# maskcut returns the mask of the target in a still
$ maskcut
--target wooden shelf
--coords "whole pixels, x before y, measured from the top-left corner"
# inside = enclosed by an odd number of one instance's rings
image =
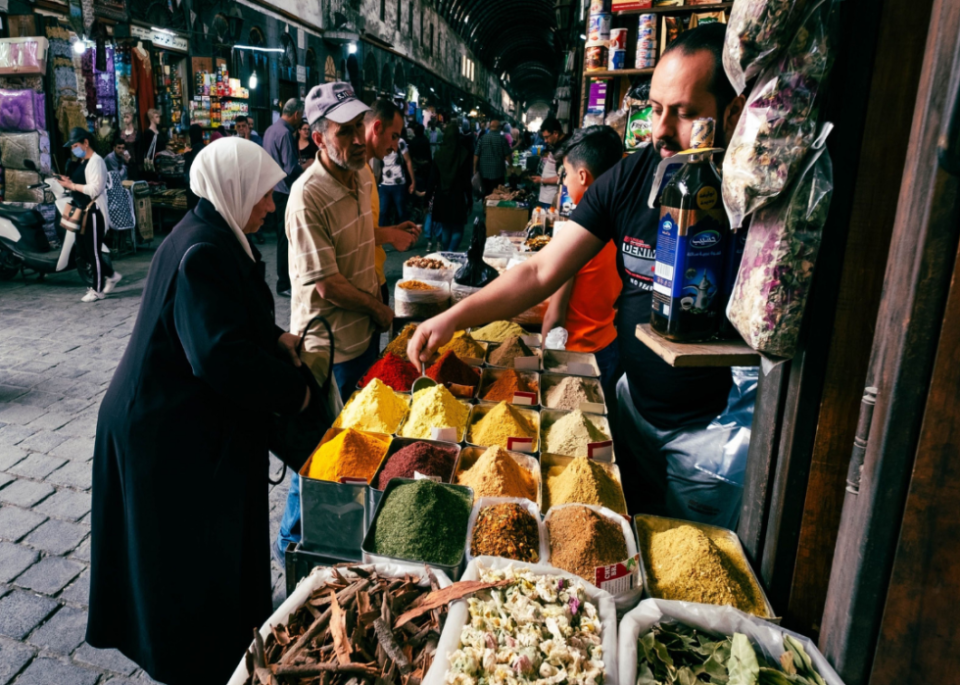
[[[742,341],[720,340],[695,343],[675,343],[663,338],[653,331],[649,323],[636,325],[636,337],[661,358],[673,367],[711,367],[760,366],[760,355]]]
[[[624,16],[644,14],[665,14],[688,13],[721,10],[726,10],[732,8],[733,2],[713,3],[715,4],[693,5],[669,6],[662,6],[640,9],[627,10],[616,12],[616,16]]]
[[[643,75],[651,75],[654,71],[653,67],[646,69],[630,69],[604,70],[584,71],[584,77],[609,77]]]

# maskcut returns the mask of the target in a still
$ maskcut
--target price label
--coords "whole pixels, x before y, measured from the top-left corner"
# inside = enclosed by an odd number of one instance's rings
[[[587,448],[588,454],[588,458],[608,462],[612,461],[613,444],[612,439],[600,442],[588,443]]]
[[[509,437],[507,440],[507,449],[510,451],[515,451],[529,453],[533,452],[534,439],[525,437]]]
[[[587,402],[581,402],[579,406],[580,411],[587,413],[603,414],[605,411],[605,405],[601,403]]]
[[[529,347],[539,347],[541,343],[540,337],[537,335],[526,335],[521,337],[522,342]]]
[[[533,406],[536,402],[537,398],[536,393],[530,392],[518,391],[514,393],[512,403],[518,405]]]
[[[539,370],[540,366],[540,358],[537,356],[532,356],[530,357],[518,357],[513,360],[515,369],[520,370]]]
[[[352,477],[341,477],[338,482],[342,484],[359,485],[367,485],[368,483],[367,479]]]
[[[640,586],[639,567],[639,553],[631,558],[608,566],[595,567],[595,586],[614,594],[630,591]]]
[[[566,365],[566,369],[569,374],[594,377],[598,375],[592,364],[581,362],[571,362]]]
[[[437,483],[441,483],[442,481],[441,477],[437,476],[432,476],[415,471],[414,474],[414,480],[430,480]]]
[[[431,429],[431,435],[433,440],[452,442],[458,442],[458,430],[454,427],[435,427]]]

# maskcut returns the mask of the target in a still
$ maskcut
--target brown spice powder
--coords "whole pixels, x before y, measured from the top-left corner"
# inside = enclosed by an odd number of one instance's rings
[[[628,553],[622,525],[588,508],[581,506],[571,506],[553,511],[546,523],[550,552],[550,564],[579,576],[591,583],[595,582],[595,568],[626,560]]]
[[[508,497],[525,498],[536,502],[536,482],[531,472],[524,468],[505,450],[499,447],[489,447],[468,470],[460,472],[457,480],[458,484],[470,487],[474,490],[475,498],[486,497]]]

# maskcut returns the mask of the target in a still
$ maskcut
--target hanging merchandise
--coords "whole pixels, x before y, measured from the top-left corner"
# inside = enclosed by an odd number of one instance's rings
[[[751,80],[775,60],[791,34],[799,16],[798,9],[804,5],[796,0],[738,0],[732,8],[726,33],[723,57],[724,69],[737,94],[743,92],[747,82]]]
[[[739,227],[748,215],[772,201],[787,187],[798,171],[816,136],[819,104],[817,99],[833,61],[837,0],[820,0],[809,11],[784,54],[760,76],[752,91],[731,140],[724,161],[723,198],[732,227]]]
[[[624,147],[627,152],[633,152],[652,144],[652,107],[649,101],[650,82],[645,80],[630,89],[625,99],[625,104],[627,108],[627,114],[624,132]]]
[[[43,37],[20,37],[16,38],[0,38],[0,74],[19,75],[44,74],[46,70],[47,54],[49,45],[47,39]]]

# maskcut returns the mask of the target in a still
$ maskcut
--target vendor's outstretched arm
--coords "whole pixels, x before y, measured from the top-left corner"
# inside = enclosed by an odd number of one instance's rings
[[[521,265],[511,268],[489,285],[462,301],[446,312],[419,325],[407,348],[408,356],[416,365],[420,359],[427,361],[439,346],[449,341],[456,330],[513,317],[546,299],[571,278],[604,247],[604,242],[578,224],[569,226],[536,255]]]

